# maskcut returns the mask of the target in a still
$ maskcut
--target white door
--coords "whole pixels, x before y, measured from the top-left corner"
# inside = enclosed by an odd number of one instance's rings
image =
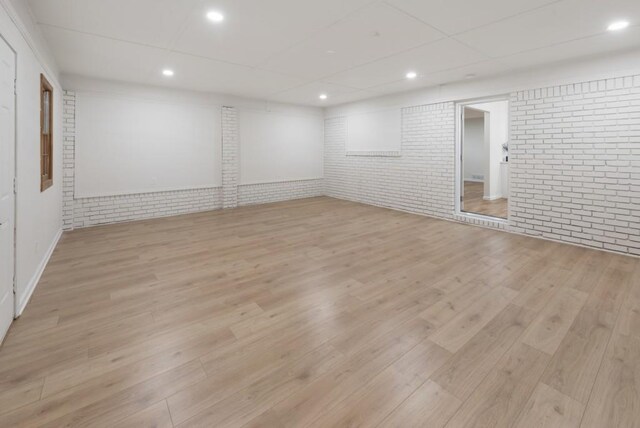
[[[15,57],[14,53],[4,40],[0,37],[0,344],[4,337],[14,317],[14,234],[15,212],[14,201],[15,147]]]

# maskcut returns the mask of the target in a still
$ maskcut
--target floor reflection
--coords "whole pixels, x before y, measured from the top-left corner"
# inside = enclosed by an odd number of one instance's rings
[[[484,215],[502,218],[507,218],[508,212],[508,200],[504,198],[489,201],[483,199],[483,183],[477,182],[465,181],[464,184],[463,211],[468,212],[476,213]]]

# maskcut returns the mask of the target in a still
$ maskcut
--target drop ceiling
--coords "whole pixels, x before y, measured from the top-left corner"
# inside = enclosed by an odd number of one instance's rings
[[[332,105],[385,94],[460,80],[471,74],[481,77],[558,61],[640,47],[640,0],[231,0],[28,0],[32,11],[63,73],[203,91],[209,91],[304,105]],[[626,30],[614,33],[606,31],[608,23],[625,18],[632,23]],[[223,23],[213,24],[205,16],[209,10],[220,10],[225,16]],[[415,70],[419,76],[411,81],[403,78],[408,70]],[[176,74],[169,79],[160,72],[167,67]],[[324,102],[318,99],[320,92],[330,96]]]

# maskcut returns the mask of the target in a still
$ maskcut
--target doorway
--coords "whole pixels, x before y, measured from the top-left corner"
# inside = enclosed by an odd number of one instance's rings
[[[458,104],[458,123],[459,137],[458,146],[457,190],[458,212],[462,214],[478,215],[503,220],[508,218],[509,177],[508,164],[509,110],[507,99],[488,99],[462,103]]]
[[[0,38],[0,343],[1,343],[14,317],[15,311],[14,279],[15,259],[15,196],[14,189],[15,167],[15,96],[16,62],[15,53],[4,39]]]

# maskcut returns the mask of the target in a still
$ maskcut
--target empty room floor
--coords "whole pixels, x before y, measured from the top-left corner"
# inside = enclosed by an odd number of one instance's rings
[[[490,216],[502,218],[508,218],[508,200],[505,198],[501,198],[493,200],[486,200],[483,198],[484,194],[484,184],[478,182],[464,181],[464,211],[473,213],[477,213]]]
[[[639,259],[322,197],[84,229],[64,234],[24,315],[13,325],[0,352],[0,426],[209,427],[330,427],[334,426],[395,427],[527,427],[536,425],[574,427],[635,426],[640,418],[640,268]]]

